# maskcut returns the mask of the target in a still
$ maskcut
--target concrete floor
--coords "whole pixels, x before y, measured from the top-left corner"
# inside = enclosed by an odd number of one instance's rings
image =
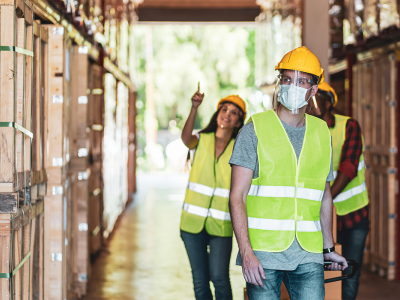
[[[179,226],[181,209],[188,175],[180,174],[160,174],[152,175],[144,174],[138,176],[138,192],[135,196],[135,201],[126,210],[120,221],[108,246],[101,254],[92,267],[92,275],[86,300],[179,300],[194,299],[191,273],[187,255],[179,235]],[[400,299],[400,282],[388,282],[374,274],[364,271],[362,277],[358,300],[372,300],[382,299],[389,300]],[[235,240],[230,273],[234,297],[238,300],[243,299],[243,287],[245,286],[240,267],[235,266],[234,262],[237,252],[237,245]]]

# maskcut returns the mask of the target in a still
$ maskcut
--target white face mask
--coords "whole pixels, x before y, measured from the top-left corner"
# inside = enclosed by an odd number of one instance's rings
[[[278,101],[284,106],[288,109],[294,111],[303,107],[307,105],[309,103],[305,99],[307,93],[309,89],[307,89],[290,84],[290,85],[279,85]]]

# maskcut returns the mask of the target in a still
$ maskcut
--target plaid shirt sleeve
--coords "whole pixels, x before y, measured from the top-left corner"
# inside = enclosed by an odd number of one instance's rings
[[[361,129],[357,121],[353,119],[348,119],[346,126],[346,134],[345,141],[342,148],[342,152],[340,165],[338,171],[342,172],[352,180],[357,176],[358,170],[359,160],[363,150]],[[359,223],[362,219],[368,216],[368,206],[367,206],[343,216],[338,216],[338,230],[347,229],[352,228],[355,224]]]

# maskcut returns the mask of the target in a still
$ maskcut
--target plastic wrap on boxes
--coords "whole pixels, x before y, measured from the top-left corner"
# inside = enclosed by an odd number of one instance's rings
[[[277,73],[274,68],[276,64],[286,53],[295,48],[301,46],[301,2],[297,0],[293,0],[275,1],[264,1],[262,6],[263,12],[256,18],[256,86],[267,86],[273,84],[276,80]]]
[[[398,5],[398,1],[396,0],[379,0],[380,28],[381,31],[387,28],[394,26],[399,27],[399,20]]]
[[[354,31],[355,37],[357,41],[361,41],[363,40],[364,32],[363,26],[364,18],[364,1],[362,0],[354,0]]]
[[[364,16],[365,30],[365,34],[366,38],[369,38],[373,36],[377,36],[379,33],[378,25],[377,21],[378,13],[378,0],[364,0]]]
[[[345,45],[354,44],[355,42],[355,31],[356,33],[355,23],[356,19],[355,18],[355,9],[354,0],[345,0],[344,5],[344,9],[343,30],[343,42]]]
[[[344,1],[342,0],[336,0],[330,4],[330,8],[329,12],[331,25],[331,46],[333,50],[336,49],[341,49],[343,45],[343,29],[344,7]]]

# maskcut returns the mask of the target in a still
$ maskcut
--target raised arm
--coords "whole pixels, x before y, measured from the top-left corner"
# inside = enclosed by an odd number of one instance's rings
[[[197,91],[193,96],[191,100],[192,102],[192,107],[188,118],[186,122],[182,131],[181,137],[182,141],[189,149],[193,149],[197,146],[198,142],[198,138],[196,137],[197,136],[192,134],[194,127],[195,120],[198,108],[202,102],[204,98],[204,92],[202,95],[199,90],[201,86],[199,86]]]
[[[231,188],[230,193],[229,206],[233,228],[237,239],[242,260],[242,271],[246,281],[254,285],[263,286],[260,276],[265,279],[265,274],[261,264],[255,255],[251,246],[248,233],[248,224],[246,208],[246,199],[250,188],[253,175],[253,170],[232,164]]]

